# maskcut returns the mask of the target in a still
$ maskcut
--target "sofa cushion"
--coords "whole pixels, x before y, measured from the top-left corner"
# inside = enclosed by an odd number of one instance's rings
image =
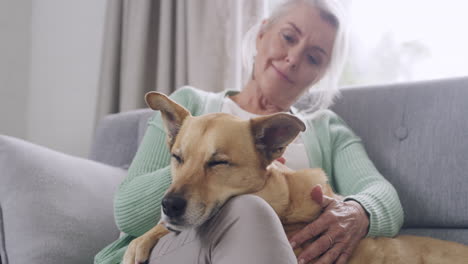
[[[125,170],[101,164],[96,162],[59,153],[15,138],[0,136],[0,225],[0,240],[2,244],[2,264],[39,264],[62,263],[73,264],[92,263],[94,255],[101,249],[118,237],[119,233],[115,225],[113,215],[113,194],[120,182],[126,174]]]
[[[383,85],[379,87],[350,88],[343,91],[343,95],[333,108],[362,139],[371,159],[375,162],[377,169],[397,188],[405,213],[405,227],[429,228],[434,227],[468,228],[468,197],[466,193],[468,189],[468,164],[467,160],[468,150],[468,103],[468,77],[400,84]]]
[[[407,235],[425,236],[439,239],[452,241],[468,245],[468,229],[448,228],[403,228],[400,232],[400,234]]]

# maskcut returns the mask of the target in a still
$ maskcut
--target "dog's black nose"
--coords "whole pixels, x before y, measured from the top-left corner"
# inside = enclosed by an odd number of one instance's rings
[[[171,196],[166,196],[162,201],[163,212],[169,217],[178,217],[184,214],[187,205],[187,201],[183,198],[179,196],[169,195]]]

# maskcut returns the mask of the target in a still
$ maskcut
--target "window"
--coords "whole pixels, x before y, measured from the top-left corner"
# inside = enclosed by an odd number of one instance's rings
[[[440,1],[436,0],[399,0],[387,1],[365,0],[354,0],[350,6],[351,24],[350,54],[347,66],[342,81],[342,85],[357,85],[421,80],[460,76],[468,76],[468,35],[466,27],[468,26],[468,17],[466,13],[468,6],[467,1],[451,0]]]

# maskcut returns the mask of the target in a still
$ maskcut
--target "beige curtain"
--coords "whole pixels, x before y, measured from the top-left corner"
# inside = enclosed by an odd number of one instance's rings
[[[256,19],[261,18],[265,9],[264,0],[108,0],[101,72],[99,87],[96,120],[100,120],[106,114],[146,107],[143,98],[146,92],[156,90],[167,94],[184,85],[191,85],[200,89],[211,91],[220,91],[228,88],[239,89],[241,84],[241,61],[240,54],[241,40],[244,33]]]

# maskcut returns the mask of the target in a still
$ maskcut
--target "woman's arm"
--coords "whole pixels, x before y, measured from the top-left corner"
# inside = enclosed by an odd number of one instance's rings
[[[166,144],[166,133],[156,124],[160,122],[159,112],[149,122],[146,132],[134,159],[128,171],[128,175],[121,184],[116,194],[114,201],[114,210],[115,218],[118,228],[123,232],[136,237],[141,235],[156,225],[160,218],[160,206],[162,198],[164,194],[171,182],[171,177],[169,164],[170,160],[169,150]]]
[[[403,210],[397,193],[393,186],[379,173],[369,158],[360,139],[351,130],[336,114],[330,112],[329,127],[332,149],[332,157],[333,179],[337,192],[345,197],[345,200],[353,200],[361,204],[369,215],[369,220],[370,224],[367,236],[386,236],[391,237],[396,235],[399,231],[403,223]]]

